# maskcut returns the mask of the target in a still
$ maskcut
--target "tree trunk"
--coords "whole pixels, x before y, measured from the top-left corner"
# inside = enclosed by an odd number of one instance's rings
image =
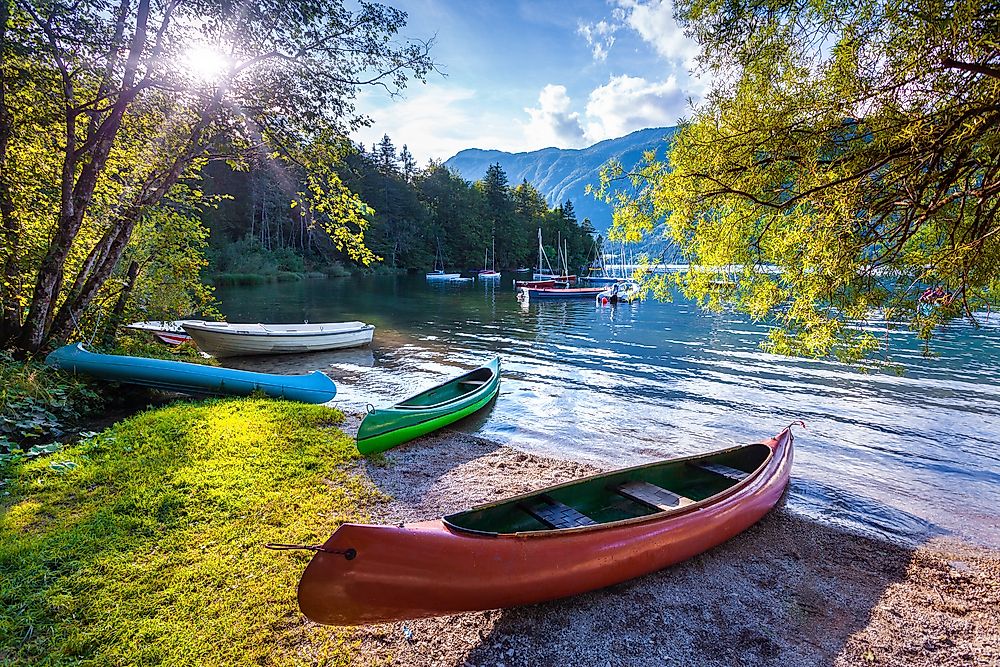
[[[121,325],[123,316],[127,302],[134,288],[139,272],[140,266],[138,262],[134,260],[129,265],[125,284],[112,310],[106,325],[103,337],[103,341],[106,345],[112,343],[114,339],[114,335]]]
[[[56,231],[41,262],[28,314],[18,342],[18,347],[31,352],[38,351],[49,336],[56,305],[65,275],[65,264],[92,200],[95,189],[106,164],[126,111],[137,93],[134,87],[141,56],[146,44],[147,25],[151,0],[139,0],[135,29],[117,98],[107,117],[79,149],[89,148],[83,161],[79,159],[75,141],[77,111],[72,108],[74,104],[72,88],[66,83],[66,112],[67,144],[62,176],[62,202]],[[78,162],[84,163],[76,176]],[[68,74],[64,73],[64,79],[69,82]],[[53,50],[58,47],[53,40]]]

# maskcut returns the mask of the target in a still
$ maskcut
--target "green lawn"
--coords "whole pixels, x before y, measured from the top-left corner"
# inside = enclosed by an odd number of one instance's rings
[[[82,443],[41,458],[9,464],[0,473],[0,664],[176,665],[339,664],[354,650],[349,631],[309,625],[296,608],[296,583],[310,556],[305,552],[275,552],[262,547],[267,542],[314,544],[324,541],[340,522],[366,519],[366,507],[376,493],[350,467],[358,455],[352,441],[334,427],[343,415],[327,408],[254,398],[177,404],[139,414]]]

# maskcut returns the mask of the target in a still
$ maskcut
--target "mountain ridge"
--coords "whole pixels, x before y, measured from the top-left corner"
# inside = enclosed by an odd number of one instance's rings
[[[510,183],[515,186],[525,179],[539,190],[551,207],[572,200],[579,221],[588,218],[599,232],[605,232],[611,223],[612,210],[609,205],[586,194],[585,189],[588,184],[598,185],[599,169],[611,159],[619,159],[627,171],[635,166],[646,151],[656,150],[658,160],[664,157],[669,138],[676,132],[677,127],[658,127],[637,130],[622,137],[606,139],[584,148],[564,149],[549,147],[531,151],[515,153],[493,149],[468,148],[458,152],[444,163],[468,181],[480,180],[490,165],[499,163],[507,174]]]

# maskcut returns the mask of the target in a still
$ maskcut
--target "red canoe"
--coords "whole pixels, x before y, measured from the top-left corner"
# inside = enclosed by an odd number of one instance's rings
[[[338,625],[358,625],[536,603],[605,587],[678,563],[726,541],[757,522],[778,502],[790,478],[793,439],[789,428],[768,441],[601,474],[445,517],[437,520],[396,526],[342,525],[316,553],[299,582],[298,599],[302,613],[316,622]]]

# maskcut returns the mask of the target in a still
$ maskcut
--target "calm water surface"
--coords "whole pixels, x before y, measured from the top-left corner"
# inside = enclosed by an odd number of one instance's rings
[[[460,427],[530,452],[618,467],[754,441],[775,434],[794,419],[804,419],[809,429],[796,433],[796,459],[788,505],[793,511],[854,530],[911,543],[942,533],[1000,547],[1000,320],[995,316],[978,329],[962,322],[951,325],[935,343],[936,358],[925,358],[911,333],[892,333],[893,359],[904,367],[904,375],[864,373],[839,363],[785,358],[761,352],[758,347],[767,329],[734,314],[708,315],[687,301],[598,307],[591,301],[519,304],[506,274],[497,284],[429,284],[420,277],[349,278],[217,290],[229,321],[274,322],[362,320],[377,326],[371,349],[234,360],[232,365],[276,372],[299,372],[321,368],[338,382],[337,404],[349,410],[390,403],[498,353],[504,362],[501,395],[489,415],[464,421]]]

